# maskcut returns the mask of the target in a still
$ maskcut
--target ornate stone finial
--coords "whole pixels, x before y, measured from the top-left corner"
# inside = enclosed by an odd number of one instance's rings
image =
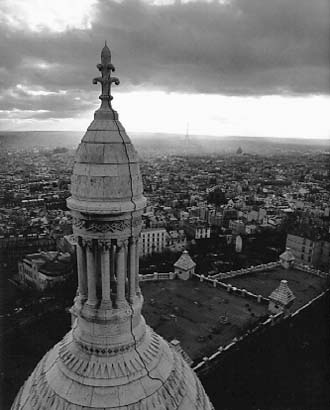
[[[110,102],[113,98],[111,94],[111,84],[114,83],[119,86],[120,80],[116,77],[112,77],[111,74],[112,71],[115,71],[115,68],[111,62],[111,54],[110,50],[107,45],[107,43],[105,40],[105,44],[102,50],[101,55],[101,63],[96,66],[103,76],[97,77],[93,79],[93,84],[101,83],[102,91],[101,95],[99,97],[102,102],[101,106],[101,110],[112,109]]]

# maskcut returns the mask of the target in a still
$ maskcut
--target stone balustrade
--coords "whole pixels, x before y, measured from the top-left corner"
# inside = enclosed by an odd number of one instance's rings
[[[154,281],[167,280],[172,280],[176,278],[177,274],[173,272],[161,273],[155,272],[151,274],[141,275],[139,275],[139,281],[142,282]]]
[[[319,270],[312,267],[308,265],[300,264],[302,263],[296,263],[295,261],[294,266],[294,268],[301,271],[320,277],[325,279],[330,278],[330,274]]]
[[[194,277],[198,278],[200,282],[206,281],[206,282],[211,284],[215,288],[222,288],[228,292],[228,293],[232,293],[243,297],[250,298],[258,302],[259,303],[263,303],[267,304],[269,303],[269,299],[261,295],[257,295],[244,289],[241,289],[231,285],[231,284],[224,283],[216,279],[214,279],[214,276],[208,276],[208,277],[204,275],[193,274]]]
[[[275,268],[276,267],[280,266],[280,261],[275,261],[277,262],[272,262],[265,264],[261,264],[256,266],[252,266],[248,268],[243,268],[226,272],[216,274],[211,276],[214,279],[219,279],[221,280],[238,276],[240,276],[248,274],[253,273],[270,270]]]

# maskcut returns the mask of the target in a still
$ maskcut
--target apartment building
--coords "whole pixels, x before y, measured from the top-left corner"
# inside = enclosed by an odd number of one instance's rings
[[[297,261],[301,263],[311,265],[315,267],[324,269],[328,270],[330,266],[330,242],[322,240],[314,240],[310,238],[305,237],[291,234],[287,234],[286,247],[290,248]]]
[[[166,229],[162,228],[148,228],[142,230],[141,235],[139,242],[140,246],[140,256],[144,257],[153,253],[160,253],[165,249],[166,245],[166,235],[167,237]]]

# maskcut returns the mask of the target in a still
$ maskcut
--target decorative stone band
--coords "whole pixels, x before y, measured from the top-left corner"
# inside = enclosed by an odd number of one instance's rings
[[[73,218],[73,229],[75,235],[80,236],[87,238],[91,238],[96,239],[100,237],[101,234],[104,239],[117,239],[125,239],[131,236],[138,236],[140,233],[142,224],[142,220],[140,216],[136,217],[136,216],[131,219],[127,219],[110,221],[90,221],[83,219],[77,217]]]
[[[128,228],[133,227],[139,227],[141,223],[141,217],[137,218],[112,221],[104,222],[106,221],[95,222],[77,218],[73,218],[73,226],[79,229],[83,229],[87,231],[99,233],[107,233],[105,232],[115,233],[119,231],[123,231]]]
[[[121,343],[123,344],[115,346],[103,345],[98,345],[95,343],[85,343],[78,339],[74,338],[76,344],[85,352],[93,355],[100,356],[107,356],[105,357],[113,356],[127,352],[133,349],[137,349],[145,342],[146,338],[150,339],[150,330],[147,335],[147,326],[143,325],[142,333],[131,342]],[[150,341],[151,347],[155,349],[158,345],[157,333],[152,332]]]
[[[107,348],[101,347],[103,348],[94,347],[90,345],[80,344],[80,347],[87,353],[99,356],[113,356],[126,352],[135,348],[135,343],[130,343],[132,344],[127,344],[119,347],[117,348]]]
[[[138,345],[130,344],[126,344],[112,349],[111,353],[107,355],[108,348],[101,348],[89,346],[89,350],[80,351],[70,333],[66,335],[58,345],[58,356],[60,360],[69,372],[73,372],[76,377],[84,377],[84,382],[89,381],[86,379],[104,379],[105,384],[111,384],[111,379],[118,377],[124,378],[129,376],[132,380],[140,372],[144,372],[146,366],[151,367],[155,361],[159,361],[160,356],[164,353],[163,348],[167,350],[163,343],[162,339],[149,328],[147,328],[143,342]],[[86,355],[87,352],[92,353],[92,357]],[[133,349],[133,353],[128,351]],[[120,360],[117,356],[120,355]]]

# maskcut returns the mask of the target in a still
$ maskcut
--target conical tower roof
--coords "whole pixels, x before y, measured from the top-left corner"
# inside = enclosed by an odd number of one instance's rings
[[[110,88],[113,82],[118,84],[119,80],[110,75],[114,69],[109,48],[105,44],[101,56],[101,63],[97,66],[103,75],[93,81],[102,84],[101,105],[77,150],[71,185],[72,196],[67,201],[73,217],[73,230],[77,242],[78,291],[71,311],[75,319],[72,328],[65,337],[44,356],[19,392],[12,406],[12,410],[97,410],[209,410],[213,408],[198,378],[180,354],[146,324],[141,312],[143,300],[138,281],[139,273],[138,237],[142,226],[141,217],[145,203],[142,191],[141,177],[136,152],[118,119],[117,113],[112,109]]]
[[[197,265],[196,264],[192,259],[189,254],[187,250],[184,250],[180,257],[179,258],[174,264],[174,267],[184,270],[188,270],[193,268]]]
[[[270,294],[269,299],[283,306],[287,306],[295,300],[295,297],[293,293],[289,287],[288,284],[287,280],[281,280],[280,285]]]

